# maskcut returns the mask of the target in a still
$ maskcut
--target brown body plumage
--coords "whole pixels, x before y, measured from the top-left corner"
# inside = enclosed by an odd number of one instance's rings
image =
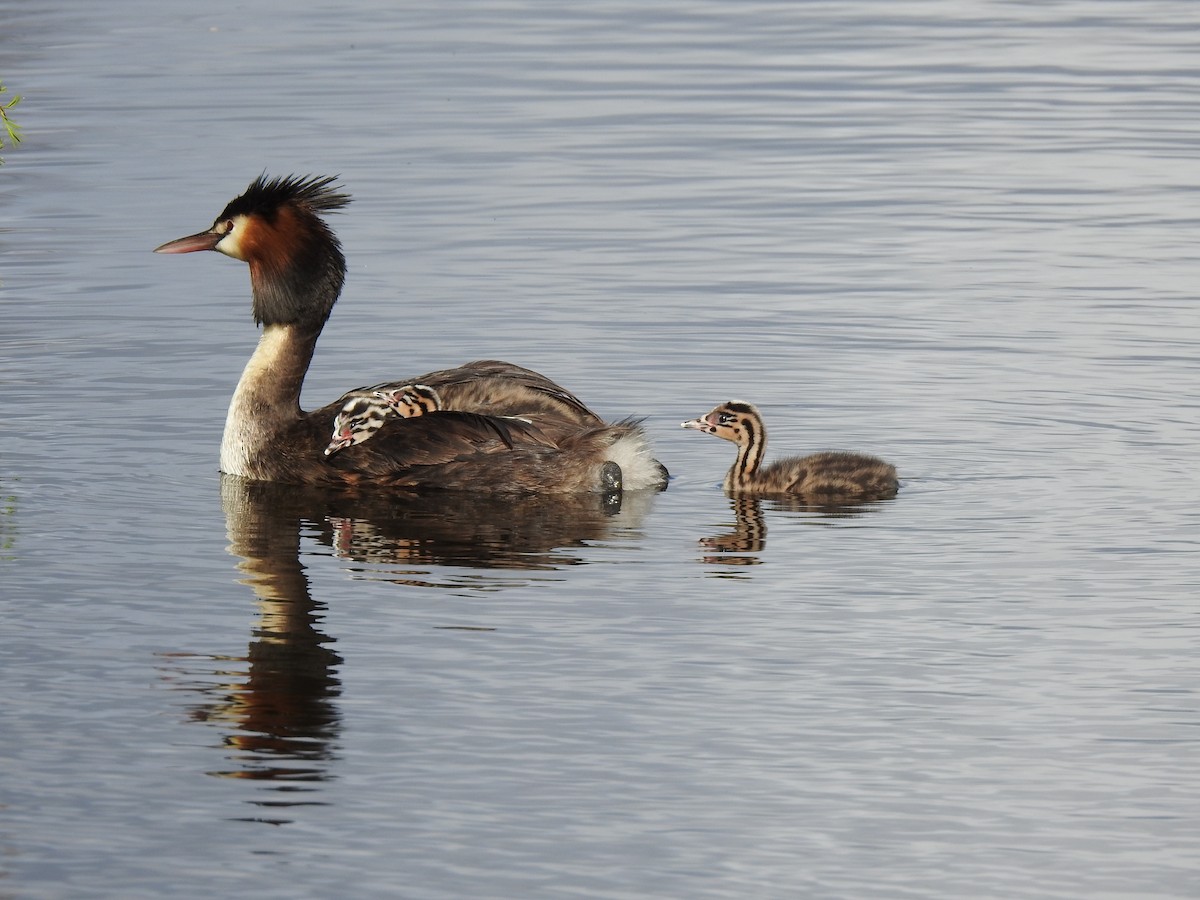
[[[573,395],[540,374],[509,363],[488,360],[355,390],[313,412],[299,407],[300,393],[318,338],[343,286],[346,265],[338,240],[320,215],[343,208],[350,200],[329,178],[259,178],[240,196],[228,204],[209,230],[164,244],[156,250],[170,254],[212,249],[249,264],[255,320],[264,328],[258,347],[247,365],[230,404],[221,451],[221,471],[255,480],[316,484],[371,484],[409,489],[438,488],[491,492],[573,492],[666,487],[666,471],[651,455],[641,426],[631,419],[608,425]],[[443,409],[436,415],[388,418],[369,439],[326,456],[335,418],[353,397],[385,392],[415,383],[434,388]]]
[[[858,501],[885,499],[894,496],[899,488],[894,466],[872,456],[838,451],[824,451],[801,457],[787,457],[763,467],[766,444],[766,433],[760,412],[750,403],[731,401],[718,406],[705,416],[681,423],[682,427],[701,431],[734,443],[738,448],[736,461],[727,474],[723,485],[726,492],[762,495],[794,495],[816,500],[836,499]]]

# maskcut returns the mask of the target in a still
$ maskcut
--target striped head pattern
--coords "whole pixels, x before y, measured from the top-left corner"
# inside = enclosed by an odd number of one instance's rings
[[[346,448],[365,441],[376,433],[393,413],[388,403],[375,397],[357,396],[348,401],[335,418],[331,440],[324,452],[325,456],[330,456]]]

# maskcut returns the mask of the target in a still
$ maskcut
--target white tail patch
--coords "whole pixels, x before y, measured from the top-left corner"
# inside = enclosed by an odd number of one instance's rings
[[[605,457],[621,466],[623,481],[623,489],[630,490],[660,489],[665,486],[665,476],[662,467],[654,458],[645,436],[641,430],[620,436],[608,449]]]

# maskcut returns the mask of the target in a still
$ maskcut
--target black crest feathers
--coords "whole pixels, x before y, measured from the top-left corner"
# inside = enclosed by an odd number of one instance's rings
[[[351,202],[351,196],[340,189],[340,185],[335,183],[340,176],[282,176],[268,179],[264,173],[254,180],[242,194],[229,203],[217,219],[225,219],[240,215],[255,215],[270,221],[282,206],[289,204],[303,208],[315,214],[340,210]]]

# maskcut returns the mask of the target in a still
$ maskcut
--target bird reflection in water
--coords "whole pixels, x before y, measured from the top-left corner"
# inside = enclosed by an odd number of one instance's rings
[[[868,502],[814,503],[799,497],[782,496],[769,498],[739,494],[733,494],[728,497],[734,517],[732,530],[701,538],[699,542],[706,554],[700,558],[704,564],[737,567],[758,566],[764,561],[761,555],[766,548],[767,525],[764,510],[803,514],[806,520],[813,524],[833,524],[833,520],[857,518],[876,510],[881,506],[882,502]]]
[[[471,569],[473,585],[488,581],[478,570],[549,570],[586,562],[586,554],[571,552],[593,542],[621,536],[635,536],[657,493],[650,491],[600,494],[496,496],[443,492],[413,495],[345,491],[327,495],[320,519],[309,517],[318,530],[317,540],[331,548],[337,557],[370,566],[372,577],[425,586],[460,586],[461,581],[437,582],[432,567],[447,566]],[[511,585],[511,581],[496,579],[490,586]]]
[[[221,491],[231,552],[241,559],[237,567],[258,603],[258,616],[245,657],[172,655],[184,688],[199,693],[203,699],[189,710],[191,719],[221,727],[232,767],[208,773],[218,777],[255,780],[274,793],[249,799],[264,814],[243,818],[275,824],[287,824],[286,807],[318,804],[319,783],[328,779],[341,727],[338,668],[344,660],[330,647],[336,640],[320,631],[326,605],[313,599],[302,556],[302,540],[313,538],[339,558],[376,570],[383,580],[426,586],[435,583],[429,572],[435,565],[484,570],[547,569],[584,562],[583,554],[570,554],[570,548],[622,535],[635,536],[654,496],[653,492],[545,498],[535,496],[505,499],[446,493],[416,496],[281,485],[222,475]],[[181,658],[219,664],[216,670],[182,672]],[[511,584],[496,577],[488,587]]]

